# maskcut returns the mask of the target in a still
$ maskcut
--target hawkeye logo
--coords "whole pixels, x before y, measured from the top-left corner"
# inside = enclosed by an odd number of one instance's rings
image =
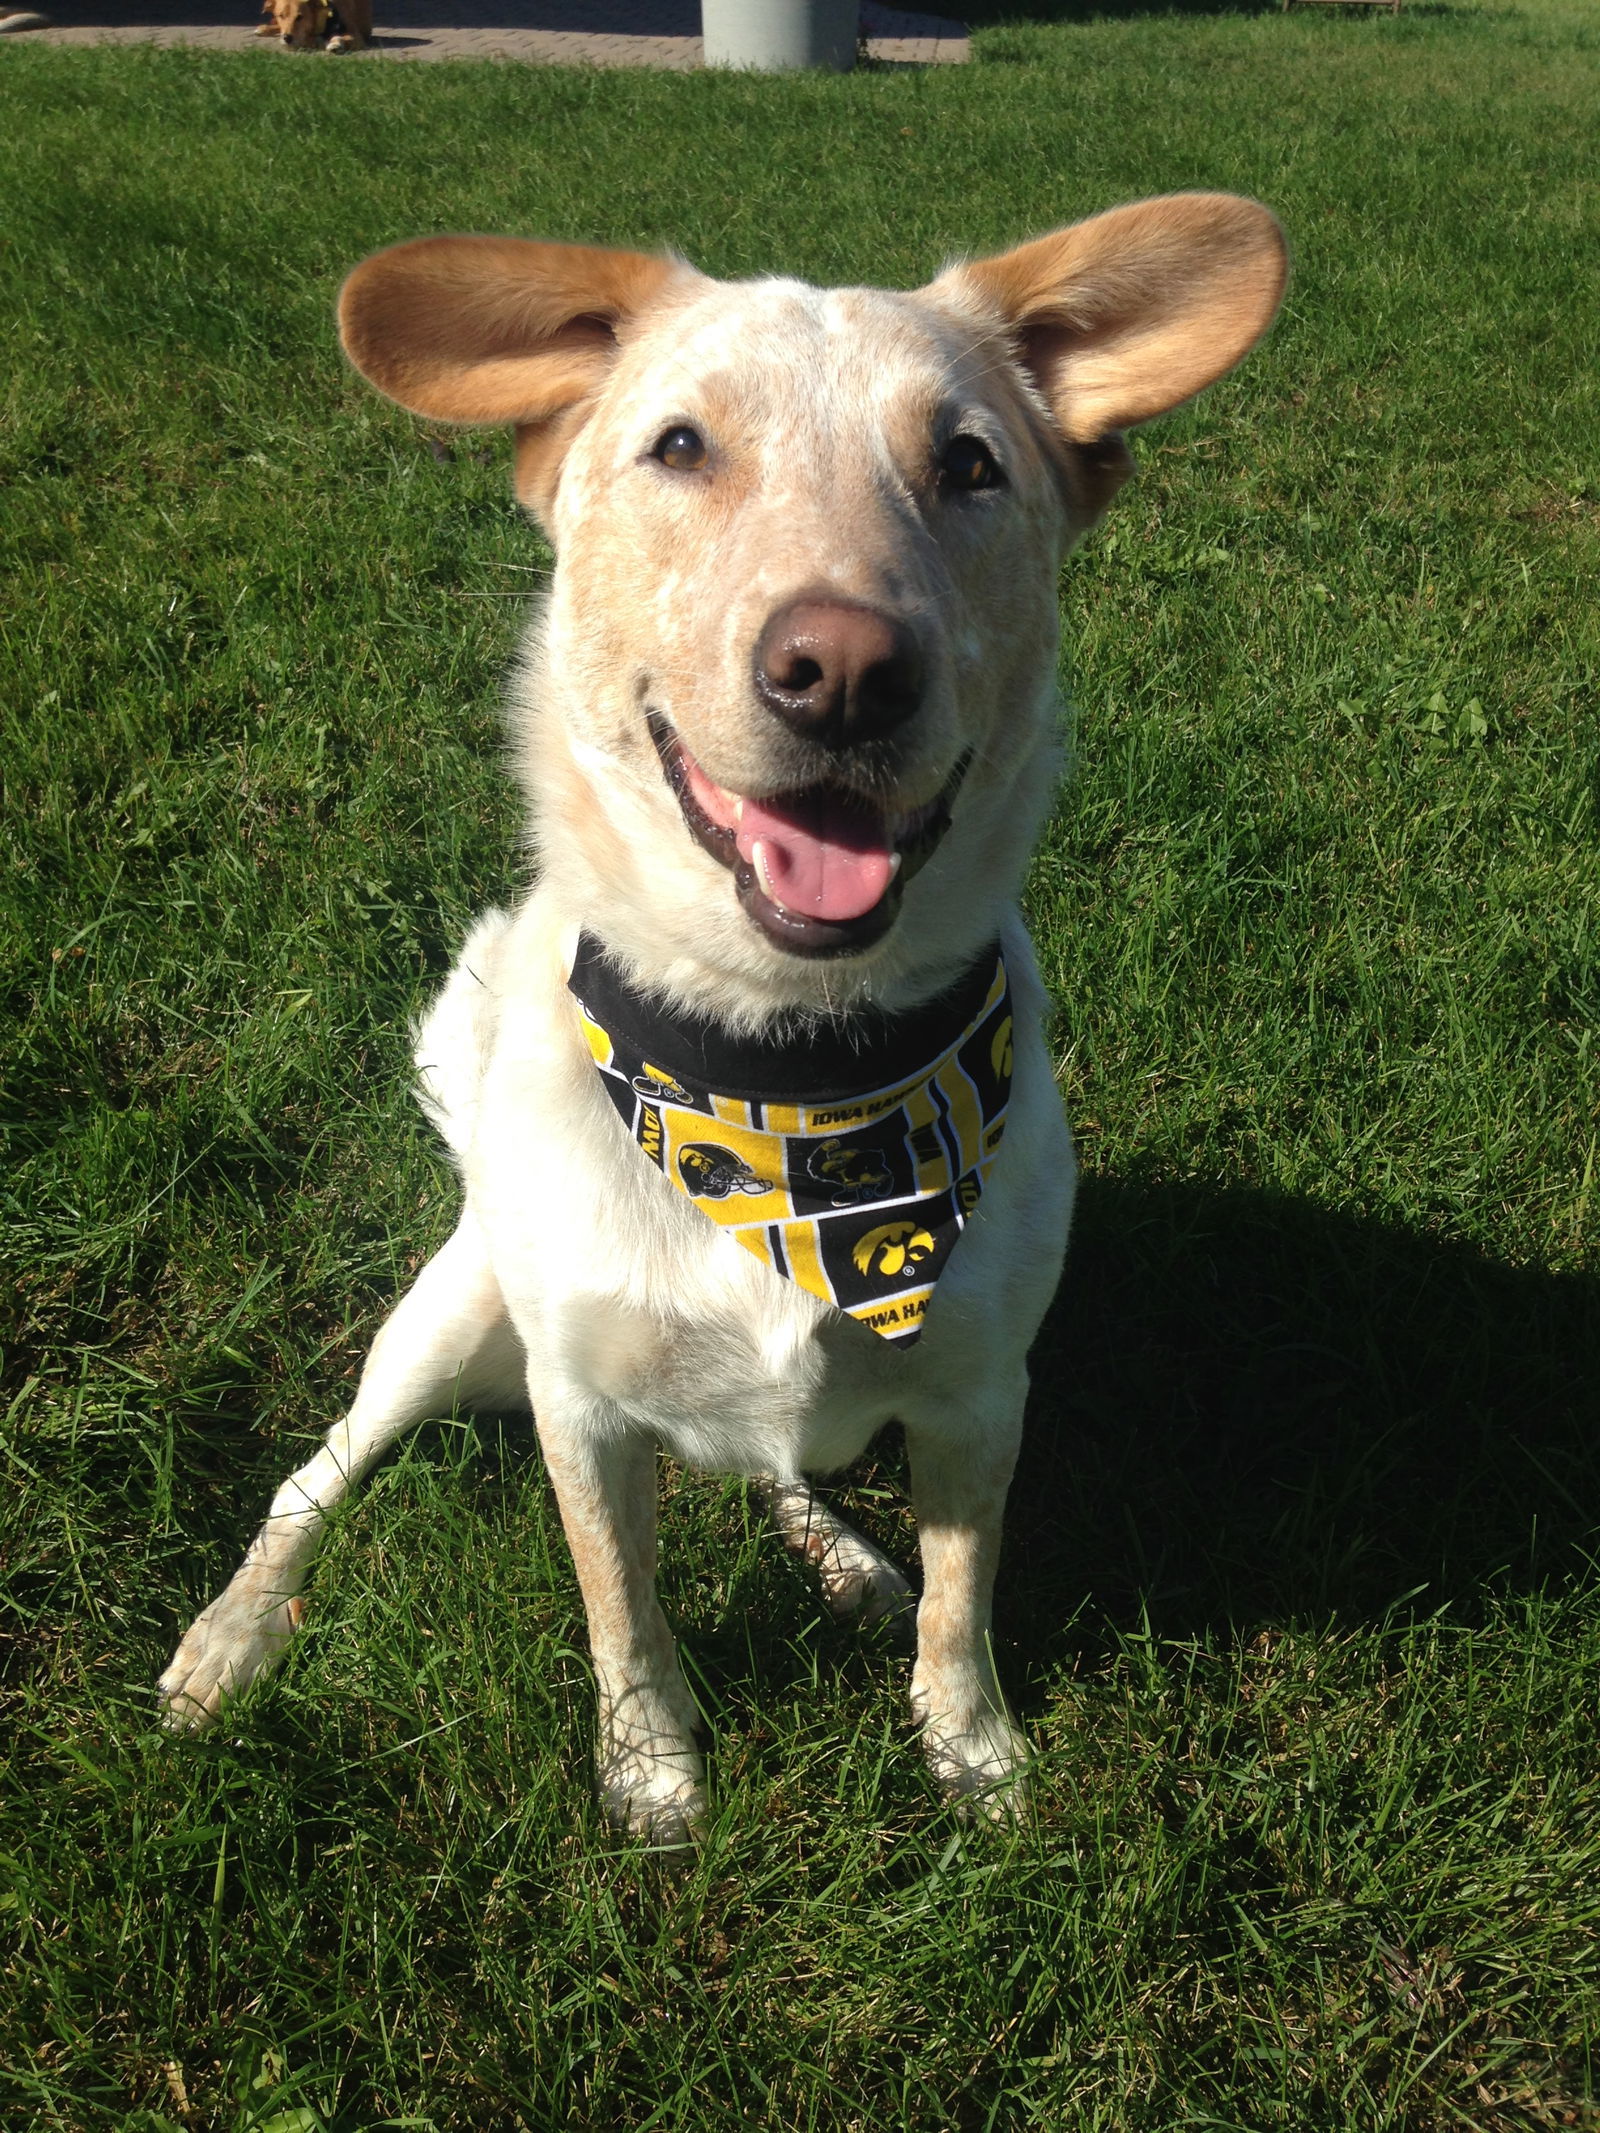
[[[853,1249],[852,1262],[862,1276],[907,1277],[915,1273],[922,1262],[931,1257],[936,1249],[934,1235],[912,1221],[899,1221],[875,1228],[862,1237]]]
[[[845,1148],[836,1136],[821,1143],[809,1156],[808,1171],[813,1179],[832,1190],[832,1206],[838,1208],[868,1204],[888,1197],[893,1191],[893,1178],[881,1151]]]
[[[998,1027],[991,1042],[990,1053],[991,1068],[997,1078],[1009,1081],[1013,1072],[1013,1019],[1008,1014]]]
[[[678,1153],[678,1172],[684,1186],[691,1195],[698,1199],[723,1200],[736,1193],[758,1196],[773,1190],[769,1181],[758,1176],[732,1150],[716,1144],[688,1143]]]

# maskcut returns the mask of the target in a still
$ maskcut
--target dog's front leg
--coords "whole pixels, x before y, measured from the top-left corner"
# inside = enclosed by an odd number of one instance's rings
[[[692,1742],[698,1720],[655,1589],[657,1484],[655,1444],[611,1412],[595,1413],[598,1403],[553,1397],[533,1386],[538,1431],[585,1603],[598,1698],[597,1777],[606,1812],[617,1825],[665,1846],[691,1839],[705,1811],[702,1761]]]
[[[351,1412],[330,1431],[321,1449],[282,1485],[234,1578],[186,1631],[159,1684],[166,1724],[176,1731],[201,1731],[215,1721],[223,1702],[276,1665],[301,1618],[301,1591],[334,1507],[404,1433],[429,1416],[448,1415],[457,1402],[498,1407],[517,1403],[525,1362],[474,1220],[465,1215],[456,1232],[426,1267],[375,1338]]]
[[[970,1801],[992,1817],[1014,1811],[1027,1745],[1009,1717],[995,1673],[989,1631],[1005,1499],[1020,1442],[1026,1373],[976,1411],[931,1413],[922,1423],[904,1420],[925,1585],[917,1616],[917,1654],[910,1697],[933,1773],[947,1796]]]

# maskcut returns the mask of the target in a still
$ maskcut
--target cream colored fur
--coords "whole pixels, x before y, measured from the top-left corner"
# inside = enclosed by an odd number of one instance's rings
[[[1041,1030],[1045,1002],[1016,901],[1056,765],[1056,565],[1128,471],[1121,430],[1194,393],[1238,359],[1268,326],[1283,286],[1283,242],[1266,210],[1226,196],[1187,195],[1116,211],[902,294],[773,281],[720,285],[677,262],[496,239],[435,239],[377,255],[351,276],[340,305],[346,348],[376,385],[430,418],[516,423],[519,492],[552,531],[559,565],[516,675],[517,733],[540,879],[521,909],[482,920],[419,1036],[421,1093],[463,1172],[462,1220],[379,1334],[351,1412],[280,1491],[237,1576],[188,1631],[161,1683],[171,1724],[198,1727],[282,1652],[329,1509],[405,1429],[451,1406],[530,1401],[583,1588],[599,1695],[601,1790],[618,1820],[663,1842],[691,1833],[705,1806],[695,1714],[654,1589],[656,1453],[756,1478],[787,1541],[818,1561],[833,1604],[883,1613],[906,1601],[901,1573],[823,1508],[806,1477],[843,1466],[892,1418],[906,1429],[924,1575],[910,1697],[939,1783],[994,1808],[1013,1798],[1025,1752],[995,1680],[986,1636],[1003,1506],[1022,1426],[1027,1350],[1056,1283],[1070,1218],[1075,1161]],[[998,934],[1011,967],[1017,1036],[1010,1117],[989,1187],[942,1280],[920,1342],[898,1350],[763,1266],[649,1168],[613,1114],[585,1048],[566,981],[580,928],[672,1006],[804,1040],[809,1017],[932,999]],[[689,836],[645,723],[658,713],[726,792],[759,797],[796,790],[817,775],[805,741],[755,699],[751,655],[768,617],[817,590],[903,620],[924,659],[923,693],[882,774],[890,814],[910,817],[971,757],[949,830],[883,939],[829,960],[786,953],[739,906],[729,873]],[[937,479],[938,440],[979,434],[1006,476],[992,495],[952,499]],[[651,448],[674,425],[691,425],[716,447],[707,477],[665,475]]]

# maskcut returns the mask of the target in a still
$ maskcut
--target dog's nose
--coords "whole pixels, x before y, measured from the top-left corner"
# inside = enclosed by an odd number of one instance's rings
[[[802,735],[829,749],[840,749],[881,737],[915,713],[922,695],[923,663],[918,643],[905,624],[876,609],[835,599],[809,598],[793,602],[771,615],[757,645],[754,666],[755,688],[766,707]]]

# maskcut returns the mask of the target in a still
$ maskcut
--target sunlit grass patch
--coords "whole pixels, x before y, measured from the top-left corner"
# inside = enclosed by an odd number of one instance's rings
[[[1595,2123],[1600,1616],[1595,1596],[1600,785],[1595,586],[1600,558],[1600,173],[1592,149],[1600,34],[1580,4],[1156,15],[1064,3],[982,31],[974,67],[790,82],[8,48],[0,499],[5,1318],[0,2073],[6,2123],[45,2128],[726,2127],[1519,2129]],[[900,281],[1123,197],[1197,184],[1253,191],[1283,213],[1297,262],[1284,320],[1237,377],[1140,441],[1141,478],[1062,585],[1078,760],[1029,887],[1088,1182],[1063,1296],[1044,1333],[996,1623],[1006,1684],[1039,1752],[1033,1810],[1015,1832],[966,1831],[934,1802],[902,1720],[904,1656],[839,1631],[732,1484],[670,1475],[661,1578],[713,1736],[711,1833],[698,1856],[664,1863],[613,1837],[590,1798],[590,1691],[575,1583],[526,1418],[441,1418],[340,1516],[294,1657],[206,1743],[161,1738],[149,1688],[183,1622],[230,1567],[273,1485],[339,1409],[384,1306],[451,1225],[455,1185],[410,1100],[407,1029],[476,910],[527,879],[500,753],[500,677],[548,553],[510,504],[500,438],[440,442],[357,387],[336,356],[329,307],[341,273],[373,245],[449,227],[679,247],[710,271]],[[853,1517],[909,1562],[913,1546],[893,1440],[844,1485]]]

